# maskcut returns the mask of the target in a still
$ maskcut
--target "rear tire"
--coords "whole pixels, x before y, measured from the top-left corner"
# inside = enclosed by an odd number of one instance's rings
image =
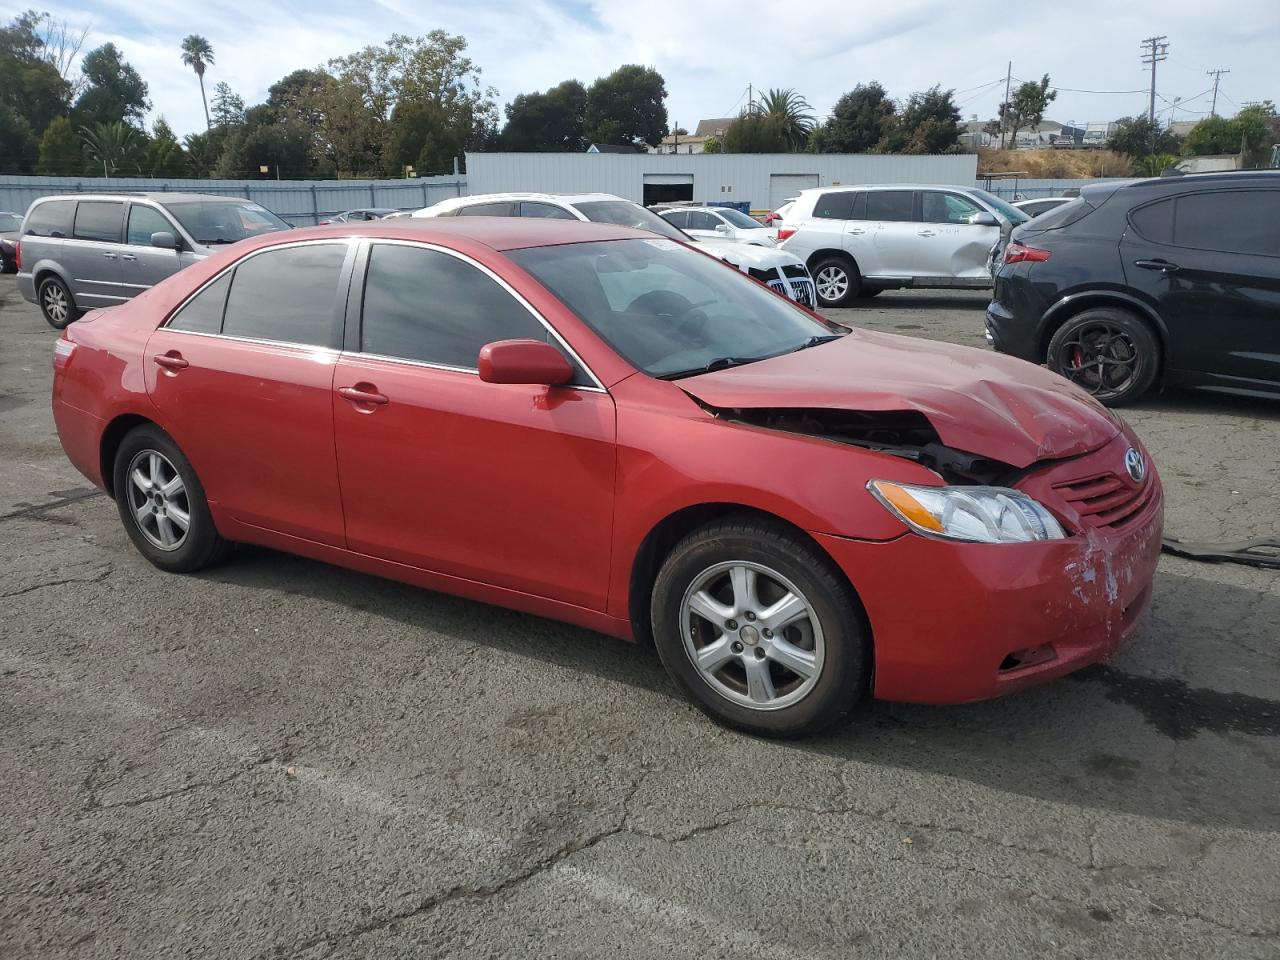
[[[814,280],[818,306],[824,308],[836,308],[845,306],[858,297],[861,289],[861,277],[856,265],[849,257],[840,255],[831,255],[818,260],[810,268]]]
[[[671,550],[658,574],[650,602],[655,644],[666,670],[702,711],[719,723],[756,734],[777,737],[801,737],[839,724],[870,691],[871,642],[859,602],[827,555],[782,524],[747,517],[713,522],[690,533]]]
[[[1155,333],[1145,321],[1125,310],[1112,307],[1101,307],[1086,310],[1070,318],[1054,333],[1047,350],[1046,362],[1049,369],[1070,380],[1108,406],[1121,406],[1136,401],[1151,388],[1157,376],[1160,363],[1160,347]]]
[[[42,313],[47,322],[55,329],[61,330],[80,317],[83,313],[77,308],[68,287],[57,277],[49,276],[40,282],[37,297]]]
[[[189,573],[215,563],[225,557],[232,545],[217,533],[200,481],[187,458],[167,434],[154,424],[144,424],[130,431],[119,445],[114,462],[113,483],[119,514],[129,536],[141,554],[157,567],[168,572]]]

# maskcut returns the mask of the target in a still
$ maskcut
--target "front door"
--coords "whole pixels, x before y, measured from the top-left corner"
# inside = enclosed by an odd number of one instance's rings
[[[167,217],[154,208],[140,203],[131,203],[127,213],[125,239],[119,253],[121,268],[121,295],[131,298],[143,292],[195,260],[188,254],[183,254],[176,250],[154,247],[151,242],[152,233],[167,232],[178,238],[181,234]]]
[[[434,571],[599,610],[604,609],[609,569],[615,462],[615,415],[612,399],[580,369],[572,386],[501,385],[482,382],[476,371],[479,348],[495,340],[533,338],[557,342],[531,310],[486,271],[452,253],[408,243],[373,242],[363,283],[361,337],[338,363],[333,404],[337,451],[349,547],[353,550]]]
[[[1180,195],[1137,208],[1132,213],[1120,249],[1127,282],[1154,300],[1169,329],[1167,368],[1216,376],[1224,387],[1273,389],[1280,380],[1280,238],[1280,189],[1214,190]]]
[[[340,280],[350,245],[344,241],[300,244],[270,248],[250,256],[192,297],[148,341],[146,349],[146,385],[166,427],[192,463],[215,510],[247,524],[335,546],[345,545],[333,434],[333,378],[341,337]]]
[[[1000,237],[1000,227],[973,224],[973,218],[984,211],[973,201],[959,194],[938,190],[921,190],[921,221],[918,232],[921,238],[918,250],[918,275],[946,279],[967,278],[989,279],[987,260],[992,247]]]

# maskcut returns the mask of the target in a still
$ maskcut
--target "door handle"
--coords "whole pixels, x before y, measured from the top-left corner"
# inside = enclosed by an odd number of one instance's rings
[[[124,254],[119,256],[121,260],[132,262],[138,258],[134,255]]]
[[[176,351],[171,351],[165,354],[157,355],[153,357],[154,362],[159,366],[167,370],[174,371],[187,368],[190,363]]]
[[[849,234],[854,235],[861,235],[865,233],[865,229],[861,228],[850,228],[848,231]]]
[[[1166,273],[1170,273],[1178,271],[1181,268],[1177,265],[1162,259],[1141,259],[1134,262],[1137,267],[1150,270],[1155,270]]]
[[[926,229],[918,231],[918,235],[922,237],[931,237],[936,235],[935,231]]]
[[[102,254],[104,258],[113,259],[117,259],[117,254],[110,252],[105,252]]]
[[[355,387],[340,387],[337,392],[345,399],[357,405],[386,405],[389,401],[388,397],[378,392],[376,387],[368,383],[358,383]]]

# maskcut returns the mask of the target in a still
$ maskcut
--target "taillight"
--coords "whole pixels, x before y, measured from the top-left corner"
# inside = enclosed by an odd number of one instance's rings
[[[68,338],[68,333],[64,332],[61,338],[57,339],[54,344],[53,355],[53,366],[56,371],[65,368],[76,348],[76,343]]]
[[[1010,264],[1024,261],[1035,262],[1047,261],[1052,256],[1050,251],[1025,245],[1017,241],[1011,241],[1006,248],[1003,255],[1003,264]]]
[[[14,256],[15,267],[20,271],[22,267],[21,248],[21,241],[15,241],[14,248],[15,253]]]
[[[783,227],[778,230],[777,238],[779,242],[789,239],[792,236],[797,232],[797,228],[791,227]]]

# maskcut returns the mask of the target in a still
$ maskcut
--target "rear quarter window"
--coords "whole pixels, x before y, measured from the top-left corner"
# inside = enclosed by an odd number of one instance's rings
[[[28,214],[24,234],[28,236],[64,238],[70,236],[76,201],[72,200],[53,200],[35,204]]]
[[[865,209],[865,194],[848,191],[834,191],[821,194],[816,200],[813,214],[814,218],[825,219],[847,220],[863,218],[855,215],[858,205]]]

